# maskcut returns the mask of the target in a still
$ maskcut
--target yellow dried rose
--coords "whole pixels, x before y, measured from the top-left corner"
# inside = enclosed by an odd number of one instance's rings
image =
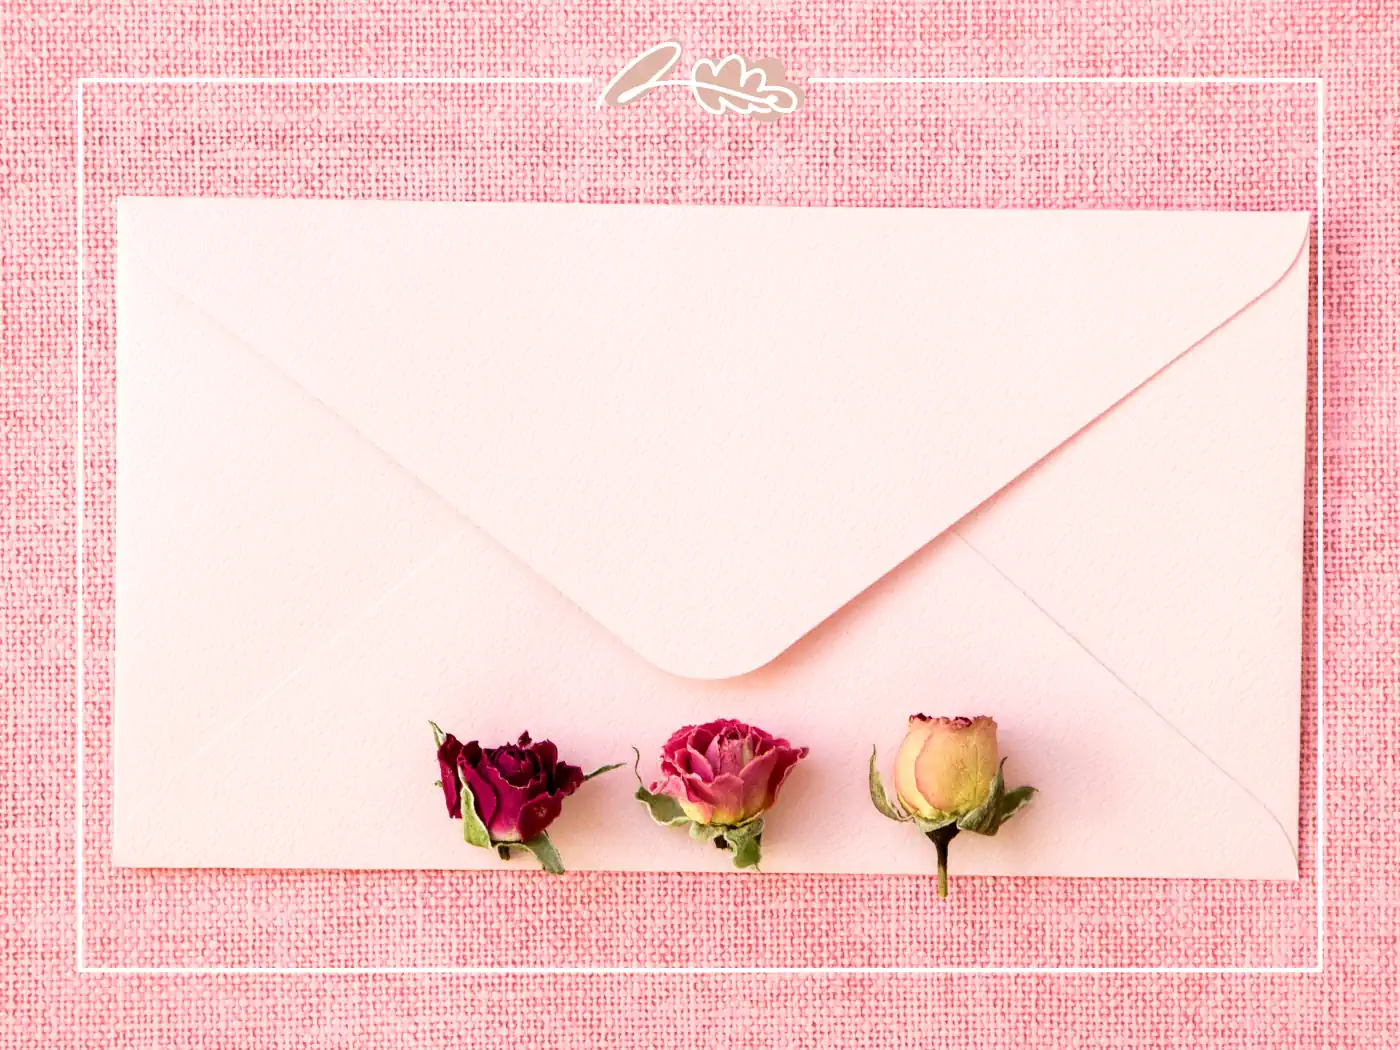
[[[913,823],[936,844],[940,897],[947,897],[947,846],[961,830],[989,836],[1028,802],[1037,790],[1027,785],[1006,791],[1001,770],[1006,759],[999,759],[996,722],[987,716],[947,718],[917,714],[910,717],[908,730],[896,756],[894,772],[895,800],[888,798],[876,764],[876,753],[872,750],[868,784],[873,805],[885,816],[896,821]]]

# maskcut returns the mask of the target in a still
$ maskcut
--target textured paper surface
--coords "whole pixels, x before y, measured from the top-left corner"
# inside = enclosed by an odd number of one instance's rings
[[[1035,819],[959,846],[957,871],[1036,875],[1296,877],[1308,215],[127,199],[118,211],[118,462],[116,862],[145,867],[491,867],[493,854],[465,850],[434,789],[428,719],[490,743],[529,728],[589,767],[655,751],[677,726],[722,716],[749,718],[812,748],[766,828],[766,870],[927,873],[929,844],[874,813],[862,791],[871,746],[882,745],[886,767],[911,711],[993,713],[1015,778],[1040,788]],[[723,870],[729,858],[653,826],[620,773],[581,791],[553,833],[574,869]],[[788,260],[780,289],[731,295],[714,279],[755,245]],[[674,245],[683,253],[638,273]]]
[[[693,5],[615,15],[524,4],[477,18],[409,2],[289,10],[248,4],[27,6],[0,26],[6,87],[3,305],[7,426],[0,433],[14,494],[5,517],[3,838],[4,932],[10,978],[0,986],[5,1041],[18,1047],[149,1045],[395,1048],[416,1045],[587,1047],[1013,1048],[1129,1044],[1145,1047],[1395,1046],[1395,804],[1397,543],[1395,394],[1400,228],[1394,224],[1395,6],[1176,1],[1154,6],[1096,0],[1076,6],[1036,3],[875,10],[812,2],[771,10]],[[105,75],[464,75],[508,71],[608,76],[645,46],[674,34],[707,51],[782,54],[794,75],[887,73],[936,75],[1325,75],[1327,98],[1324,405],[1314,416],[1327,448],[1321,549],[1328,579],[1322,609],[1309,597],[1307,623],[1323,627],[1321,710],[1327,726],[1326,958],[1323,973],[419,975],[236,974],[220,977],[75,974],[73,799],[75,351],[74,77]],[[115,409],[111,297],[114,197],[122,194],[561,198],[915,204],[946,206],[1313,209],[1316,126],[1312,86],[1033,86],[821,87],[804,112],[771,132],[690,116],[681,100],[636,106],[592,152],[599,169],[586,181],[565,174],[585,138],[566,112],[542,117],[539,89],[107,87],[87,92],[89,319],[86,359],[88,768],[84,941],[89,965],[697,964],[1310,965],[1316,961],[1313,689],[1305,693],[1301,883],[964,879],[941,910],[926,879],[580,875],[548,883],[522,875],[154,872],[110,867],[111,568]],[[463,902],[491,900],[491,922],[467,921]],[[592,917],[586,933],[567,925],[583,909]]]

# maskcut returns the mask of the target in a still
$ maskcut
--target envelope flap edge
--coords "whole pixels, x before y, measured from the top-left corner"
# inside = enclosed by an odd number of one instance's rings
[[[118,202],[118,242],[281,366],[643,657],[681,677],[728,678],[761,667],[1272,287],[1293,267],[1308,239],[1309,213],[1019,213],[1029,234],[1052,238],[1009,263],[1045,285],[1025,295],[1041,305],[1066,288],[1049,270],[1060,252],[1100,253],[1084,271],[1111,280],[1113,262],[1133,261],[1128,235],[1101,251],[1113,228],[1161,231],[1171,244],[1144,266],[1154,282],[1190,263],[1183,286],[1163,293],[1162,320],[1187,332],[1122,363],[1107,343],[1088,365],[1066,354],[1044,373],[1053,383],[1096,382],[1091,365],[1117,370],[1030,435],[981,433],[967,439],[992,448],[955,495],[928,497],[901,491],[910,478],[946,475],[960,460],[922,454],[918,441],[947,444],[966,415],[923,433],[911,389],[934,392],[940,373],[917,355],[941,319],[945,331],[974,332],[956,300],[959,251],[975,278],[991,283],[999,268],[988,241],[1010,250],[1018,236],[1004,213],[929,212],[925,209],[707,209],[706,224],[742,231],[744,216],[802,256],[805,217],[816,230],[797,274],[814,282],[804,303],[821,305],[817,290],[840,295],[844,278],[882,308],[868,320],[897,345],[870,380],[834,337],[828,344],[790,308],[784,316],[822,357],[819,377],[799,376],[795,385],[827,413],[793,411],[778,396],[795,384],[783,347],[768,372],[736,353],[715,353],[707,370],[652,371],[621,391],[599,391],[599,408],[625,417],[637,390],[713,382],[713,402],[687,401],[669,414],[702,427],[716,457],[705,460],[705,443],[667,427],[665,403],[650,405],[619,431],[589,420],[544,371],[513,374],[487,344],[449,379],[522,384],[510,406],[529,423],[520,428],[484,400],[470,402],[474,423],[453,434],[433,430],[457,403],[440,390],[410,389],[376,359],[386,329],[358,291],[377,290],[423,315],[462,285],[495,280],[480,257],[445,246],[438,229],[475,237],[509,277],[599,263],[592,247],[664,250],[703,227],[656,213],[695,212],[685,206],[414,204],[379,202],[124,200]],[[948,313],[905,339],[889,319],[921,286],[869,282],[837,258],[857,238],[917,264],[918,246],[903,225],[942,234],[947,256],[929,261],[930,298]],[[504,311],[534,309],[547,315],[541,328],[520,336],[528,350],[543,347],[583,311],[634,339],[657,317],[635,320],[589,297],[621,272],[606,263],[604,275],[581,290],[558,289],[549,303],[515,297]],[[432,375],[444,356],[468,346],[447,319],[416,321],[405,369]],[[598,454],[626,459],[642,434],[659,434],[657,446],[603,471],[538,436],[582,431]],[[857,389],[898,399],[896,423],[846,409],[835,383],[853,378]],[[716,307],[683,348],[694,355],[756,313]],[[633,295],[681,304],[673,272],[637,275]],[[596,357],[604,376],[621,361],[585,332],[577,354]],[[699,275],[727,256],[698,243],[685,272]],[[1170,315],[1194,292],[1215,297],[1187,322]],[[712,448],[725,435],[765,427],[778,436]],[[889,453],[875,482],[860,479],[861,459]],[[857,456],[819,435],[824,419],[860,450]],[[958,363],[955,346],[942,361],[945,374],[982,382]],[[1019,339],[1035,330],[1035,317],[1009,321]],[[368,368],[368,379],[353,382],[345,358]],[[369,400],[375,390],[400,399],[391,410]],[[1068,349],[1076,317],[1058,317]],[[636,222],[637,209],[649,209],[658,223]],[[692,494],[683,482],[688,469],[701,481]],[[1186,255],[1215,243],[1218,255]],[[345,256],[379,251],[378,261]]]

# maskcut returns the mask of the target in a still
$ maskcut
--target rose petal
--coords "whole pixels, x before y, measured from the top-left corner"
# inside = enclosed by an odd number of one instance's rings
[[[562,807],[561,796],[544,795],[533,799],[523,805],[519,812],[515,830],[519,841],[528,841],[544,831],[560,814]]]
[[[960,748],[954,743],[941,740],[935,735],[930,737],[916,759],[914,766],[914,778],[918,793],[935,809],[942,812],[952,812],[957,809],[959,789],[968,772],[960,754]]]
[[[804,750],[795,747],[785,738],[773,736],[755,727],[752,738],[755,754],[766,753],[767,750],[775,748],[785,750]]]
[[[708,823],[719,825],[731,825],[739,823],[745,818],[743,805],[745,789],[744,781],[737,775],[731,774],[722,774],[703,786],[707,800],[714,810]],[[687,787],[695,787],[691,782],[687,780]]]
[[[554,768],[552,778],[553,793],[561,797],[569,796],[583,784],[585,775],[581,768],[561,761]]]
[[[552,782],[553,770],[549,771],[541,771],[526,784],[522,785],[511,785],[511,790],[519,793],[526,802],[536,797],[554,793]]]
[[[669,758],[677,752],[687,747],[690,735],[696,727],[692,726],[685,726],[673,733],[663,746],[662,751],[663,759]]]
[[[440,768],[440,779],[449,817],[461,819],[460,782],[458,778],[457,763],[463,749],[462,743],[452,734],[447,734],[437,752],[437,758]]]
[[[760,814],[770,807],[774,800],[774,773],[782,752],[770,749],[766,754],[755,759],[747,764],[739,775],[743,788],[740,804],[740,819],[749,819]]]
[[[715,771],[716,776],[723,774],[737,775],[744,767],[749,756],[746,755],[745,736],[737,725],[730,725],[715,735],[705,753],[705,757]]]
[[[779,749],[781,754],[774,772],[774,776],[772,784],[772,793],[775,801],[779,790],[798,761],[804,759],[809,753],[808,747],[793,748],[784,741]]]
[[[775,737],[761,728],[752,726],[747,728],[746,744],[751,757],[757,757],[775,748],[786,749],[792,749],[788,741],[779,737]]]
[[[467,765],[459,762],[459,771],[465,784],[472,794],[474,801],[474,809],[484,825],[489,829],[500,808],[500,781],[488,767]]]
[[[550,739],[533,743],[530,749],[539,768],[546,771],[552,770],[558,763],[558,753],[556,745]]]
[[[776,802],[779,790],[796,763],[808,754],[808,749],[775,745],[745,767],[742,777],[745,784],[744,819],[750,819],[772,807]]]
[[[679,775],[692,775],[705,780],[711,780],[716,773],[704,756],[692,749],[687,748],[676,753],[673,759],[668,762],[662,761],[663,772],[673,772]],[[670,770],[665,769],[669,764]]]
[[[717,801],[714,789],[714,782],[691,775],[680,775],[672,779],[681,787],[684,799],[699,804],[713,807]]]
[[[676,800],[687,817],[700,824],[709,824],[715,808],[704,798],[699,796],[703,793],[703,786],[697,782],[694,789],[682,776],[672,775],[661,782],[652,784],[650,790],[654,794],[665,795]]]
[[[714,723],[692,727],[684,746],[689,749],[701,754],[706,752],[716,732]]]
[[[658,781],[654,781],[648,789],[652,794],[665,795],[679,801],[685,801],[689,798],[682,777],[675,775],[669,775]]]
[[[500,774],[507,783],[517,787],[527,787],[541,772],[541,767],[533,751],[511,745],[507,745],[487,751],[487,760]]]
[[[491,819],[485,821],[493,840],[502,841],[516,841],[520,839],[519,828],[522,810],[531,800],[531,795],[526,791],[498,781],[497,805]],[[495,777],[494,771],[485,770],[487,777]]]
[[[924,720],[923,744],[914,760],[913,779],[917,794],[940,812],[961,814],[975,808],[985,799],[995,773],[997,758],[996,723],[983,715],[975,719],[961,718],[955,719],[941,718]]]
[[[930,815],[937,808],[919,791],[915,773],[915,763],[933,729],[931,720],[915,715],[909,721],[909,727],[896,755],[893,780],[897,797],[909,811],[922,815]]]

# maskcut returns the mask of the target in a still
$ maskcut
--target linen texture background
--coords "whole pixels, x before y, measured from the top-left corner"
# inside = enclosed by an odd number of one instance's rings
[[[6,508],[0,660],[6,692],[3,945],[10,964],[0,982],[0,1045],[287,1045],[805,1046],[1028,1045],[1386,1046],[1394,1042],[1396,596],[1397,91],[1392,10],[1352,15],[1338,7],[1184,4],[1154,7],[1003,5],[943,13],[797,2],[746,9],[717,5],[644,16],[623,7],[355,8],[10,7],[4,26],[3,338]],[[943,907],[922,879],[581,875],[554,882],[519,874],[116,871],[107,862],[113,539],[112,201],[129,193],[1004,207],[1316,208],[1316,113],[1312,85],[808,85],[807,110],[774,126],[706,115],[680,92],[660,92],[627,111],[598,113],[591,98],[621,61],[671,35],[693,55],[731,50],[783,57],[792,75],[1324,74],[1327,94],[1323,399],[1312,414],[1323,441],[1323,603],[1308,593],[1309,629],[1323,630],[1324,690],[1305,690],[1301,882],[1297,884],[966,879]],[[1326,966],[1321,974],[692,975],[184,975],[75,973],[73,818],[76,381],[75,77],[199,73],[234,76],[589,75],[596,85],[88,85],[81,115],[86,151],[85,532],[87,630],[85,962],[100,966],[709,966],[713,965],[1308,966],[1316,957],[1313,720],[1319,709],[1327,728]]]

